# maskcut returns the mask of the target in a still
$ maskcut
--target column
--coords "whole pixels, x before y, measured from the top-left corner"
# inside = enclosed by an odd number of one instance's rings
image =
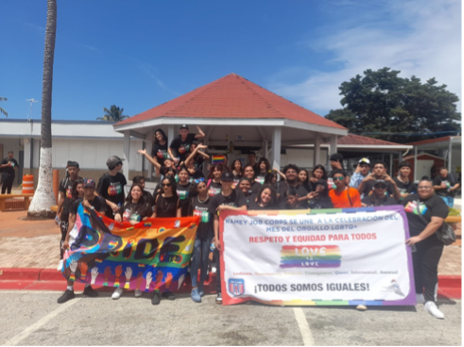
[[[418,145],[414,146],[414,169],[413,180],[415,183],[416,179],[417,165],[417,157],[418,153],[417,146]]]
[[[273,132],[272,143],[272,155],[271,160],[272,158],[271,167],[275,161],[279,169],[280,169],[281,155],[281,128],[279,127],[275,127]]]
[[[124,135],[123,150],[124,156],[123,169],[123,173],[128,181],[129,181],[130,160],[130,132],[125,130]]]
[[[331,135],[330,140],[330,155],[337,153],[337,144],[338,136],[336,135]]]
[[[320,133],[315,133],[314,147],[313,160],[313,169],[316,165],[321,164],[321,151],[320,153],[321,138],[319,134]]]
[[[168,141],[168,148],[171,142],[174,138],[175,137],[174,132],[174,125],[169,125],[168,128],[168,135],[167,133]]]
[[[147,152],[150,156],[151,155],[152,143],[153,145],[154,137],[154,129],[152,128],[146,136],[146,140],[143,142],[146,143]],[[148,175],[147,179],[151,182],[155,181],[154,180],[154,175],[153,177],[154,169],[154,165],[147,161],[146,158],[143,158],[143,162],[148,164]]]
[[[393,177],[393,154],[390,154],[390,174],[389,172],[390,177]]]

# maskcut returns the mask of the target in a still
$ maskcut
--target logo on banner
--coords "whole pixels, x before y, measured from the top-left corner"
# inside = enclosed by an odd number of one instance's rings
[[[310,245],[304,246],[283,246],[281,250],[281,259],[280,268],[336,268],[341,266],[341,256],[339,247],[335,245],[322,246]]]
[[[229,279],[228,283],[229,285],[229,292],[234,296],[240,296],[244,294],[244,280],[242,279]]]

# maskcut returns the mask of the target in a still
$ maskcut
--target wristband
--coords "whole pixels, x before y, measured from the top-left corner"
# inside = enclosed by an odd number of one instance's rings
[[[70,281],[75,281],[75,274],[73,273],[72,272],[69,278]]]
[[[130,282],[126,282],[124,286],[124,289],[130,289]]]
[[[119,279],[116,279],[113,285],[115,287],[119,287],[120,286],[119,281]]]

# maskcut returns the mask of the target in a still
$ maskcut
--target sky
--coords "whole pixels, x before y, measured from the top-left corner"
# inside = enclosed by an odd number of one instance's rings
[[[322,116],[340,107],[339,85],[368,69],[379,69],[386,67],[401,71],[401,77],[417,76],[424,82],[433,76],[461,99],[461,5],[459,0],[419,1],[376,0],[264,1],[203,1],[99,0],[59,1],[54,70],[52,119],[93,120],[103,115],[103,108],[114,104],[124,109],[124,115],[133,116],[233,72]],[[2,38],[0,58],[0,95],[9,99],[0,103],[9,114],[8,118],[25,119],[31,116],[29,99],[34,98],[32,118],[40,119],[41,103],[43,54],[47,7],[46,0],[2,0],[0,4],[2,16]]]

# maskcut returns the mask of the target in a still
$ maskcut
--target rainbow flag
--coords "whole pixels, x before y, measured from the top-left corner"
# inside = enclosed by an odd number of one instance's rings
[[[225,156],[223,155],[213,155],[212,158],[212,162],[213,166],[215,164],[224,164],[225,162]]]
[[[193,249],[197,228],[200,220],[198,216],[182,218],[164,218],[150,219],[131,226],[129,222],[118,223],[92,210],[85,212],[81,204],[77,211],[75,227],[79,233],[64,255],[64,264],[62,274],[67,279],[73,278],[77,282],[114,287],[123,287],[127,289],[138,289],[148,292],[157,289],[175,291],[181,287],[183,281],[186,276]],[[161,234],[158,230],[164,230]]]

